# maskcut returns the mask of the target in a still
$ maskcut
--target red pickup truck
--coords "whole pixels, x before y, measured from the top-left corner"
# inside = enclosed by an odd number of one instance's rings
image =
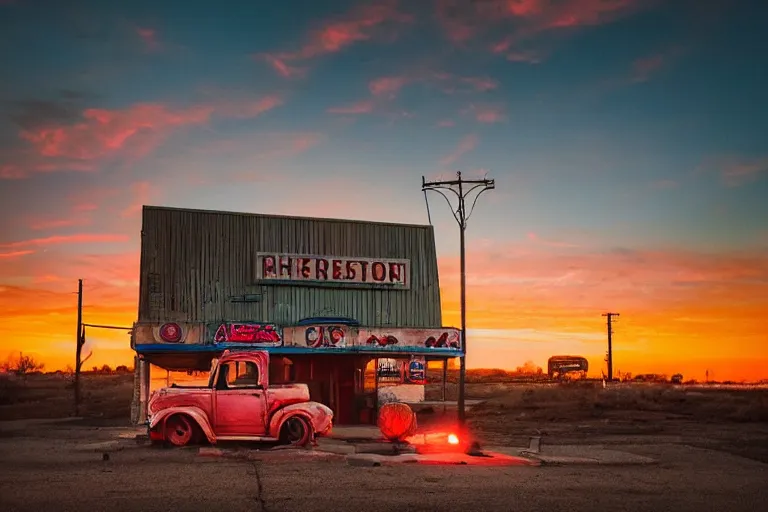
[[[310,400],[309,390],[307,384],[269,384],[269,354],[264,351],[251,350],[247,351],[225,351],[219,359],[214,359],[208,385],[188,387],[174,385],[154,391],[149,399],[147,424],[151,440],[165,442],[180,446],[206,440],[212,444],[225,440],[277,441],[301,446],[314,443],[315,435],[329,435],[332,426],[333,412],[327,406]]]

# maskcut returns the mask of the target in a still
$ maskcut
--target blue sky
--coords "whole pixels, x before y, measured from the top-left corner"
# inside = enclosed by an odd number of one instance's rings
[[[497,189],[483,197],[469,225],[468,240],[478,263],[494,253],[493,263],[509,269],[522,258],[553,259],[556,268],[571,266],[570,250],[585,258],[621,257],[642,252],[655,267],[686,274],[690,267],[733,268],[735,258],[748,258],[761,284],[768,274],[762,255],[768,245],[768,70],[766,62],[768,6],[762,1],[506,0],[219,2],[129,2],[0,0],[0,213],[3,217],[0,266],[6,285],[58,290],[76,268],[71,261],[87,255],[120,254],[135,260],[142,204],[426,223],[421,177],[448,177],[457,171],[496,178]],[[433,195],[430,202],[441,262],[455,257],[458,247],[457,229],[442,199]],[[606,305],[621,302],[604,289],[596,293]],[[476,320],[475,329],[510,328]],[[526,301],[525,288],[508,293]],[[671,293],[659,284],[650,295]]]

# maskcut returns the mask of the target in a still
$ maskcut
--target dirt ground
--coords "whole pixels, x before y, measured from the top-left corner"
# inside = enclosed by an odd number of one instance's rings
[[[400,465],[375,467],[353,467],[341,456],[294,450],[249,450],[240,458],[202,457],[196,449],[160,449],[123,440],[115,452],[92,443],[113,441],[127,428],[132,380],[126,375],[86,377],[84,419],[51,423],[25,419],[63,417],[71,412],[71,390],[64,381],[54,383],[45,376],[1,389],[0,419],[0,433],[0,510],[182,510],[204,510],[223,507],[229,510],[475,510],[557,510],[592,509],[704,511],[759,510],[768,498],[768,391],[707,389],[649,385],[602,387],[588,384],[557,386],[482,382],[469,384],[467,398],[484,400],[469,412],[469,425],[483,446],[526,446],[530,435],[541,435],[543,445],[608,445],[613,449],[654,458],[657,464],[637,466],[583,466],[497,467]]]

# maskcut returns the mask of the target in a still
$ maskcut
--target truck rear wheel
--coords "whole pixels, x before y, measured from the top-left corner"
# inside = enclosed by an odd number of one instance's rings
[[[312,428],[308,421],[301,416],[296,415],[289,418],[283,423],[280,434],[280,440],[285,443],[294,446],[304,446],[308,444],[311,438],[312,432]]]

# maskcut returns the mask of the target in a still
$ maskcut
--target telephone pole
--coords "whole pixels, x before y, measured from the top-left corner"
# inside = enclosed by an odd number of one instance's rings
[[[606,322],[607,326],[608,344],[607,366],[608,370],[608,377],[607,379],[610,383],[613,379],[612,356],[612,336],[613,332],[612,327],[613,317],[618,317],[621,315],[618,313],[609,312],[602,315],[607,318]]]
[[[450,206],[452,213],[459,226],[460,236],[460,300],[461,322],[461,337],[464,355],[460,356],[460,365],[458,399],[458,416],[460,425],[464,425],[466,417],[465,412],[465,387],[467,342],[466,337],[466,277],[465,254],[465,233],[467,222],[473,211],[479,197],[485,190],[491,190],[495,188],[495,180],[490,179],[474,180],[466,180],[462,178],[461,172],[457,172],[456,180],[426,182],[422,175],[422,189],[425,193],[425,199],[427,191],[435,191],[444,197]],[[457,197],[458,203],[455,211],[449,198],[442,190],[451,192]],[[468,214],[466,211],[466,201],[470,194],[477,191]]]
[[[78,287],[77,324],[76,347],[76,358],[74,382],[74,403],[75,416],[79,415],[80,393],[80,385],[81,352],[84,341],[82,319],[83,297],[83,279],[78,279]]]

